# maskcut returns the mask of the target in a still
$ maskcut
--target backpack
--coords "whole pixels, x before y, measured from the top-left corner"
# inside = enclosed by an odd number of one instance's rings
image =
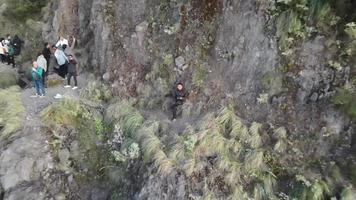
[[[14,46],[9,46],[8,51],[9,56],[14,56],[15,55],[15,51],[13,47]]]

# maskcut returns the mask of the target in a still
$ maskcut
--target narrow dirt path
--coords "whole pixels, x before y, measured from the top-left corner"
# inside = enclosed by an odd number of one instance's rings
[[[22,101],[25,108],[25,115],[23,121],[22,127],[19,132],[12,135],[1,149],[0,156],[0,194],[3,187],[4,192],[5,190],[3,200],[37,200],[46,199],[46,191],[45,184],[43,184],[43,177],[48,176],[50,171],[54,169],[54,163],[47,140],[45,133],[41,130],[44,125],[41,121],[40,117],[42,110],[52,104],[60,102],[53,97],[58,94],[75,98],[79,98],[80,88],[79,90],[65,89],[64,84],[55,87],[46,89],[47,94],[45,98],[31,98],[30,96],[35,93],[35,88],[29,88],[22,91],[21,96]],[[79,85],[82,89],[84,80],[79,77]],[[2,65],[0,67],[10,67]]]

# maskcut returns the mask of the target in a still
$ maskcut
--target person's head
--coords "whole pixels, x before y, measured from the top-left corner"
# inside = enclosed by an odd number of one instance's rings
[[[184,87],[182,83],[178,83],[176,87],[178,91],[179,89],[179,91],[183,90]]]
[[[37,54],[37,58],[38,57],[42,55],[42,52],[38,52]]]
[[[39,66],[38,65],[37,61],[33,61],[33,66],[35,69]]]

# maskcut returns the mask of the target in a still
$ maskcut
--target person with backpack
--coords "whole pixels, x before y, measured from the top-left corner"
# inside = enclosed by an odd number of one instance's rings
[[[63,50],[64,52],[67,47],[68,47],[69,43],[67,39],[66,39],[62,36],[60,36],[59,40],[56,44],[57,49],[58,48],[62,48]]]
[[[56,59],[57,63],[59,66],[58,72],[57,72],[60,77],[65,78],[68,72],[68,65],[69,61],[67,57],[62,49],[63,48],[60,48],[54,47],[55,50],[54,55]]]
[[[16,56],[20,55],[22,46],[24,42],[22,39],[20,39],[18,35],[15,35],[11,43],[12,43],[14,50],[14,56]]]
[[[175,121],[177,117],[177,113],[178,107],[183,105],[186,100],[189,94],[185,89],[184,85],[182,82],[178,82],[175,87],[171,94],[165,95],[168,97],[173,97],[174,101],[173,105],[171,106],[173,117],[172,115],[172,120]]]
[[[67,86],[66,84],[65,88],[70,88],[71,86],[71,77],[73,77],[74,81],[74,87],[71,89],[76,90],[78,88],[77,85],[77,69],[76,67],[77,63],[73,56],[71,55],[68,56],[69,60],[68,69],[67,82]]]
[[[46,86],[46,81],[48,73],[47,61],[42,53],[39,53],[37,59],[38,66],[43,69],[42,77],[42,81],[45,88]]]
[[[8,47],[7,60],[8,65],[11,65],[12,63],[12,67],[15,68],[15,57],[14,59],[15,55],[15,51],[14,48],[12,44],[11,43]]]
[[[41,97],[39,98],[45,97],[45,90],[43,84],[42,78],[43,70],[40,66],[39,68],[37,61],[34,61],[33,64],[32,72],[32,76],[34,83],[35,89],[36,87],[36,94],[30,97]]]

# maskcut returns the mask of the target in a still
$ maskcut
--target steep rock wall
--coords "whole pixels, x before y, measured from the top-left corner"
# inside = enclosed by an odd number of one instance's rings
[[[306,157],[331,157],[344,154],[352,144],[350,139],[353,133],[352,122],[330,104],[329,97],[335,93],[334,87],[348,80],[349,73],[348,69],[337,71],[326,67],[328,60],[332,57],[333,51],[325,45],[327,39],[322,34],[300,43],[295,54],[297,67],[287,72],[280,68],[285,64],[281,56],[281,50],[278,45],[274,19],[267,15],[267,10],[270,4],[259,1],[199,0],[173,1],[143,0],[123,1],[71,0],[69,1],[54,1],[51,6],[55,13],[47,22],[47,26],[44,31],[44,36],[53,42],[60,34],[77,36],[78,40],[76,55],[80,58],[82,71],[94,72],[100,79],[107,83],[118,98],[127,97],[134,97],[141,108],[165,110],[164,96],[176,80],[184,80],[191,91],[190,110],[186,118],[196,117],[205,112],[218,109],[221,104],[231,104],[236,108],[238,115],[248,122],[256,121],[267,124],[286,127],[295,143]],[[150,180],[140,195],[144,197],[155,189],[165,188],[165,183],[158,178]],[[179,191],[169,190],[167,197],[184,198],[185,193],[178,188]],[[342,141],[347,147],[334,146],[335,141]],[[304,140],[309,137],[313,138],[308,146],[304,146]],[[289,163],[298,162],[301,157],[290,158]],[[158,198],[165,199],[165,196],[155,196],[151,194],[151,199]],[[267,27],[272,27],[272,31],[268,32]],[[323,137],[331,133],[332,137]],[[178,181],[185,181],[180,176]],[[173,182],[170,177],[169,182]]]

